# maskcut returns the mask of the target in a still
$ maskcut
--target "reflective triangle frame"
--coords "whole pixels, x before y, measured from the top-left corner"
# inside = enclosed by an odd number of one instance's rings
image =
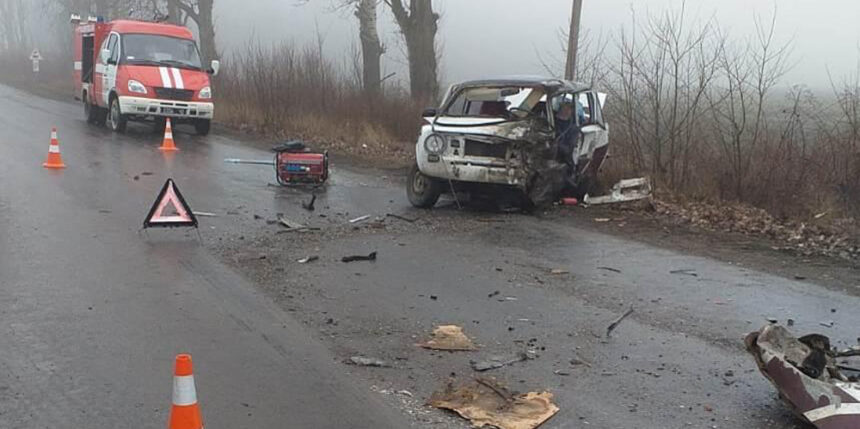
[[[144,222],[144,229],[156,227],[165,227],[169,228],[180,227],[191,227],[198,228],[198,222],[196,217],[179,190],[172,178],[167,180],[165,183]],[[179,216],[164,217],[162,214],[164,210],[171,202],[179,214]],[[158,220],[163,217],[166,220]]]

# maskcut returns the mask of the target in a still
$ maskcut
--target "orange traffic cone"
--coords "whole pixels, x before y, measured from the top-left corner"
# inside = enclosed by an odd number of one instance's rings
[[[62,160],[60,152],[59,143],[57,135],[57,128],[52,128],[50,145],[47,159],[45,163],[43,163],[43,167],[51,169],[61,169],[66,167]]]
[[[176,357],[175,364],[175,373],[173,381],[173,393],[172,406],[169,418],[168,429],[203,429],[203,424],[200,410],[197,403],[196,389],[193,376],[191,355],[186,354],[181,354]]]
[[[175,145],[173,138],[172,128],[170,118],[167,118],[166,123],[165,133],[163,143],[159,150],[164,151],[180,151]]]

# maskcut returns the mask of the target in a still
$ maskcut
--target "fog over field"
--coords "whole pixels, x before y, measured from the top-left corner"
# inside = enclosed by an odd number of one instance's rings
[[[541,58],[547,63],[563,56],[558,34],[569,24],[570,0],[438,0],[433,3],[442,15],[439,34],[442,50],[441,75],[445,82],[488,75],[545,73]],[[777,13],[777,39],[781,42],[793,40],[795,66],[784,80],[785,84],[804,83],[813,88],[828,87],[827,67],[835,77],[847,74],[856,67],[860,40],[860,2],[849,0],[699,0],[686,2],[690,17],[700,21],[714,18],[735,37],[753,35],[756,15],[765,20]],[[282,40],[314,42],[318,31],[325,39],[326,52],[333,56],[346,55],[350,46],[357,43],[357,23],[350,10],[333,11],[330,0],[313,0],[304,5],[297,0],[255,0],[251,2],[239,0],[218,0],[216,6],[219,47],[227,51],[241,47],[251,39],[267,42]],[[644,20],[646,11],[659,12],[682,5],[680,0],[585,0],[583,15],[583,30],[593,36],[603,34],[610,44],[622,26],[629,27],[634,17]],[[384,17],[380,22],[382,36],[389,50],[383,58],[386,72],[396,71],[401,79],[405,79],[405,51],[392,18],[386,9],[379,8]]]

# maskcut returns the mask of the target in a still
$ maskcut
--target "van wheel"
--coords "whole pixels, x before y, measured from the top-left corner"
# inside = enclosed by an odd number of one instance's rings
[[[112,131],[120,133],[124,133],[126,131],[128,119],[126,115],[121,113],[119,102],[117,97],[111,98],[108,118],[109,126]]]
[[[104,125],[106,117],[106,112],[101,108],[90,103],[87,96],[85,94],[83,104],[86,121],[91,124],[100,125]]]
[[[211,129],[211,120],[205,119],[196,120],[194,124],[197,135],[205,136],[209,134]]]
[[[442,192],[443,186],[442,182],[422,174],[416,162],[412,167],[408,175],[407,192],[410,203],[414,206],[420,208],[432,208],[438,200]]]

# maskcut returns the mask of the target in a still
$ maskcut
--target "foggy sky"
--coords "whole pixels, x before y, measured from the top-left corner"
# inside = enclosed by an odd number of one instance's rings
[[[439,32],[442,49],[441,78],[446,82],[478,77],[518,74],[546,74],[540,59],[559,59],[563,55],[558,38],[558,31],[568,25],[571,0],[437,0],[433,2],[442,15]],[[860,38],[860,0],[688,0],[687,5],[689,19],[701,21],[713,17],[735,37],[750,36],[754,28],[754,13],[767,18],[777,10],[777,40],[784,42],[793,40],[795,67],[781,82],[786,85],[801,83],[820,88],[828,86],[827,67],[836,78],[851,73],[857,67]],[[357,43],[357,22],[350,11],[332,12],[330,0],[311,0],[311,5],[297,6],[297,0],[216,0],[216,19],[220,48],[227,51],[242,47],[251,37],[266,42],[289,40],[303,43],[315,40],[317,28],[325,38],[326,53],[332,58],[343,58],[348,47]],[[584,0],[583,30],[593,34],[615,35],[620,27],[630,25],[633,7],[641,20],[647,10],[660,12],[671,6],[680,6],[680,0]],[[389,52],[383,57],[386,72],[397,72],[400,79],[405,79],[405,49],[388,11],[381,6],[380,31]]]

